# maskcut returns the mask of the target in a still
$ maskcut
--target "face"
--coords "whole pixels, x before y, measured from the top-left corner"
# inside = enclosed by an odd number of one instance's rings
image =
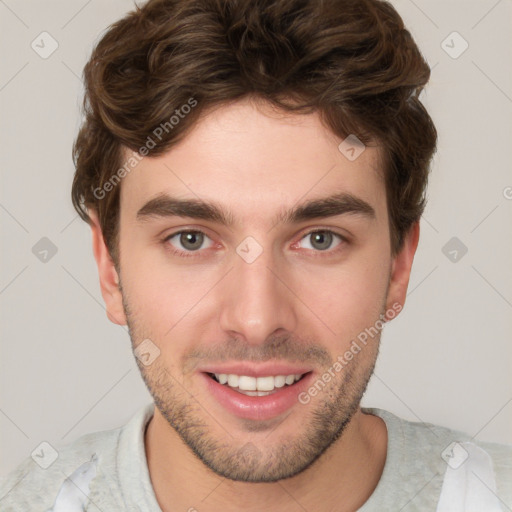
[[[368,147],[352,162],[337,147],[341,141],[322,125],[317,114],[284,116],[247,100],[217,109],[202,118],[188,136],[161,157],[143,159],[122,181],[119,235],[120,292],[116,285],[117,273],[101,260],[99,245],[95,248],[110,319],[128,324],[134,350],[145,353],[146,361],[136,360],[160,415],[204,463],[221,476],[240,481],[274,481],[301,473],[338,439],[357,410],[375,364],[380,332],[362,344],[360,334],[379,324],[388,309],[403,301],[416,241],[406,243],[402,254],[392,258],[385,191],[378,147]],[[344,355],[354,347],[354,340],[360,349],[349,359]]]

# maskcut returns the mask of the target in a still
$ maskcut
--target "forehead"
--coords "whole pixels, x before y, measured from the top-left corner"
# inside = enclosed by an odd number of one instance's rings
[[[204,199],[227,205],[240,222],[263,217],[266,211],[272,217],[285,206],[288,208],[303,199],[314,199],[342,192],[347,192],[368,202],[378,211],[385,207],[385,194],[380,147],[368,146],[353,160],[354,151],[346,153],[346,144],[339,149],[342,140],[323,125],[318,114],[301,115],[278,112],[264,105],[255,105],[251,100],[243,100],[233,104],[221,106],[203,115],[186,137],[165,153],[157,157],[144,157],[123,180],[121,190],[121,212],[132,217],[148,201],[163,193],[186,199]]]

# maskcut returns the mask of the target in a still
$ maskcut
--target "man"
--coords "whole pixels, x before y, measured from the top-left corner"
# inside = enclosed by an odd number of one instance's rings
[[[60,451],[58,460],[44,471],[28,459],[2,483],[2,510],[173,511],[330,511],[461,510],[498,511],[512,508],[512,451],[510,447],[473,442],[468,435],[441,427],[408,422],[380,409],[361,409],[360,403],[374,368],[382,328],[402,310],[416,248],[430,162],[436,146],[436,129],[417,97],[429,79],[429,68],[393,7],[379,0],[152,0],[112,26],[97,45],[85,69],[86,117],[74,147],[76,171],[72,195],[77,212],[91,225],[94,251],[108,317],[114,323],[128,326],[138,366],[154,401],[122,428],[86,435]]]

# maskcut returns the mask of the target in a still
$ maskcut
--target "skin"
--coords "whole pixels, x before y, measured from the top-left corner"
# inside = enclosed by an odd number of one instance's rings
[[[157,406],[144,436],[148,466],[156,497],[162,510],[235,511],[283,510],[352,511],[362,506],[376,488],[386,460],[387,432],[383,420],[361,412],[359,404],[377,357],[379,337],[374,338],[306,405],[297,402],[288,412],[268,421],[244,420],[228,412],[210,395],[197,371],[198,365],[220,361],[306,361],[318,379],[350,346],[350,342],[397,304],[403,306],[420,227],[414,223],[399,253],[392,256],[385,190],[378,146],[368,147],[356,160],[350,161],[337,149],[341,139],[324,127],[317,115],[285,115],[249,98],[214,110],[203,116],[185,138],[162,156],[144,159],[122,180],[119,235],[120,260],[118,273],[105,246],[95,212],[91,210],[93,247],[109,320],[129,327],[134,350],[147,337],[159,348],[160,354],[148,367],[136,360]],[[149,200],[164,192],[183,199],[203,199],[217,202],[232,213],[235,223],[230,227],[208,220],[174,217],[136,220],[137,211]],[[274,224],[274,215],[303,201],[325,197],[335,192],[349,192],[372,205],[375,218],[351,213],[292,224]],[[185,229],[203,231],[207,236],[198,251],[188,251],[192,258],[171,254],[172,248],[187,252],[179,235],[165,242],[164,238]],[[250,235],[264,250],[250,265],[236,253],[237,246]],[[314,238],[306,234],[313,229],[331,230],[348,241],[334,237],[328,250],[319,250]]]

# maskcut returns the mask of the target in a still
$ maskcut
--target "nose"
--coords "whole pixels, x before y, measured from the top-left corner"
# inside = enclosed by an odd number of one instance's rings
[[[235,253],[233,260],[234,267],[223,282],[220,292],[220,302],[221,308],[220,319],[221,329],[228,335],[242,339],[245,343],[253,345],[262,344],[272,335],[276,335],[283,331],[292,332],[296,330],[297,324],[296,308],[299,302],[298,298],[292,292],[293,288],[290,284],[290,273],[283,265],[279,265],[271,250],[264,250],[255,261],[249,263]]]

